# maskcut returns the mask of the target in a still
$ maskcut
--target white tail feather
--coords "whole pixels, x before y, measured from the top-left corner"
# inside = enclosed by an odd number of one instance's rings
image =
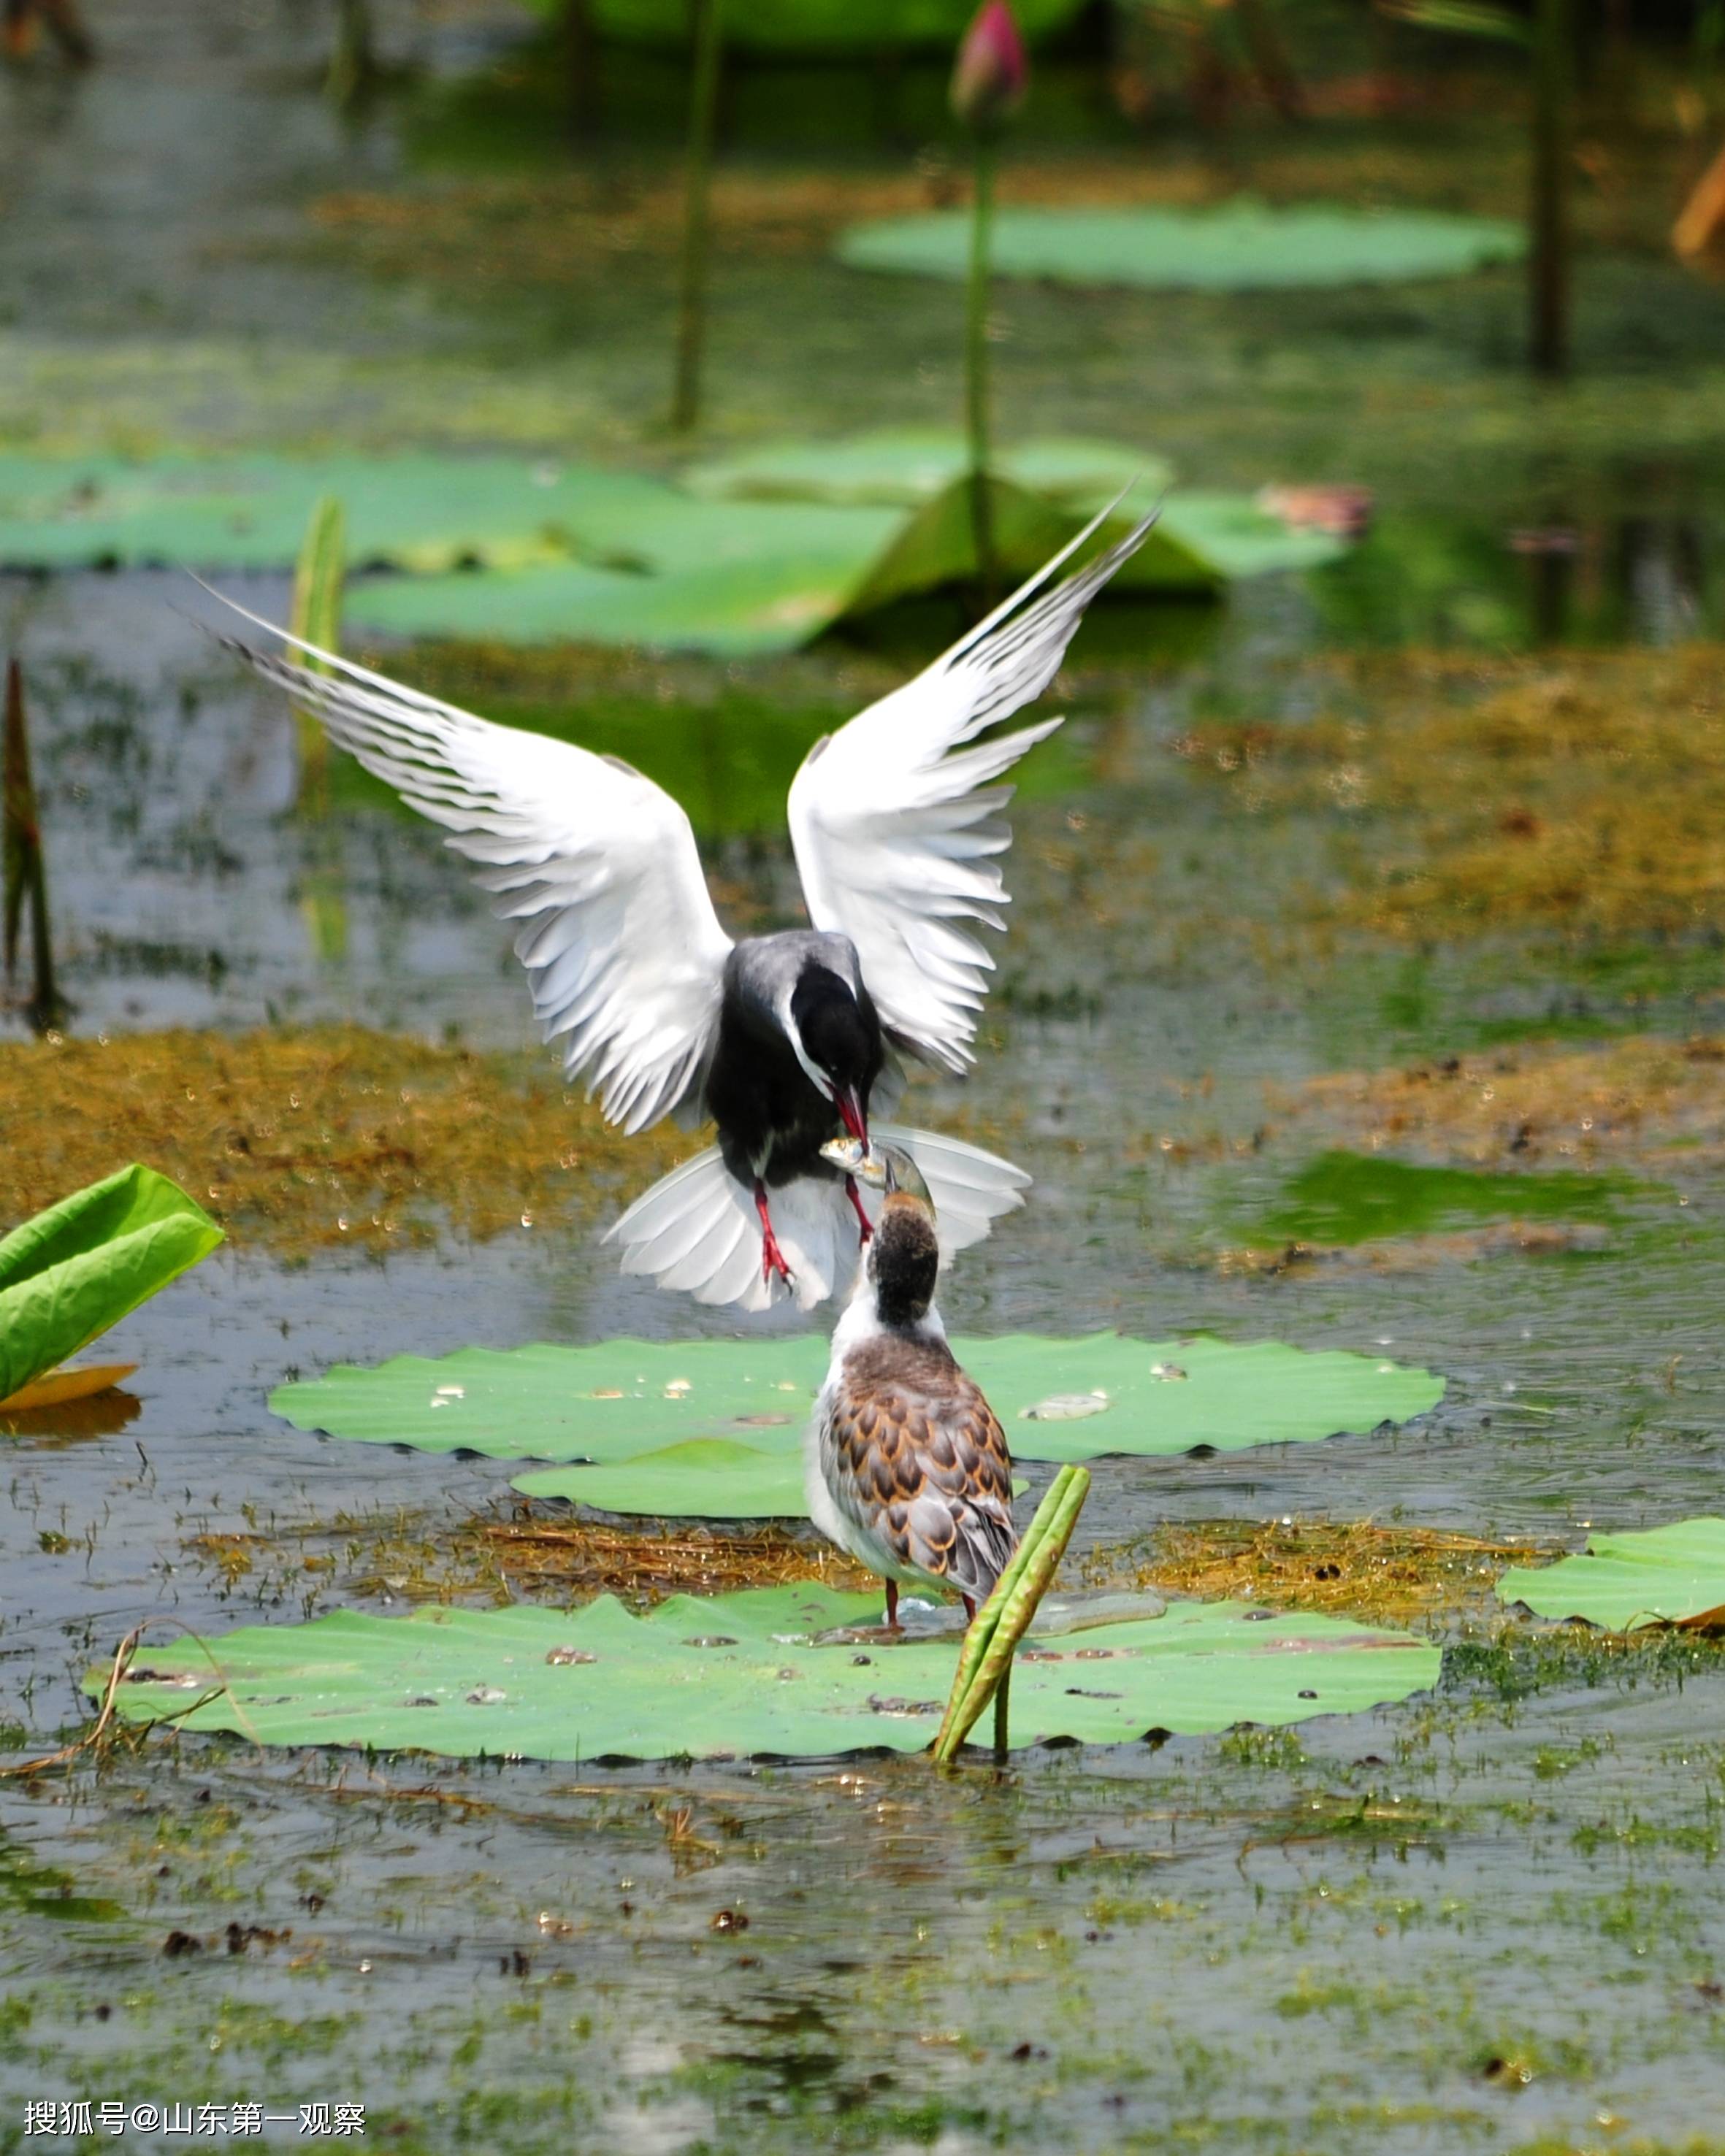
[[[762,1312],[793,1297],[800,1308],[809,1309],[849,1284],[859,1255],[857,1222],[841,1182],[806,1178],[772,1190],[769,1201],[776,1238],[796,1279],[794,1291],[776,1277],[762,1279],[760,1228],[751,1191],[731,1175],[715,1147],[681,1165],[636,1199],[605,1237],[623,1243],[622,1271],[653,1276],[662,1287],[688,1292],[700,1301]],[[943,1258],[982,1239],[996,1216],[1021,1204],[1030,1177],[1000,1158],[942,1134],[881,1124],[873,1135],[909,1152],[924,1178],[935,1208]],[[878,1195],[865,1187],[861,1194],[872,1217],[878,1209]]]

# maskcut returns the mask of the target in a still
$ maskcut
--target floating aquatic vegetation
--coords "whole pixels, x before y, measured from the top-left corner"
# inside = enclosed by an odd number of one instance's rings
[[[681,483],[693,493],[718,500],[801,501],[909,506],[934,503],[964,479],[968,454],[964,437],[954,429],[886,429],[828,440],[780,441],[692,469]],[[1247,495],[1175,487],[1166,494],[1157,528],[1115,580],[1121,591],[1201,593],[1229,579],[1323,566],[1347,552],[1333,535],[1294,526]],[[1171,487],[1172,471],[1163,459],[1128,444],[1086,438],[1032,437],[992,453],[990,465],[1007,510],[1025,495],[1074,514],[1094,514],[1130,489],[1146,502]],[[1016,542],[1013,559],[1048,545],[1041,532]],[[962,542],[947,542],[955,557]]]
[[[506,1517],[480,1514],[454,1523],[429,1511],[387,1507],[260,1531],[204,1531],[184,1539],[188,1558],[219,1580],[224,1594],[269,1608],[301,1599],[314,1581],[346,1596],[372,1596],[409,1603],[482,1600],[504,1606],[527,1599],[568,1604],[605,1591],[643,1608],[676,1593],[710,1594],[809,1580],[852,1591],[869,1586],[870,1575],[812,1531],[775,1525],[718,1530],[700,1522],[657,1535],[559,1513],[549,1517],[517,1502]]]
[[[1531,1555],[1527,1544],[1459,1532],[1370,1522],[1289,1520],[1264,1522],[1236,1520],[1168,1522],[1156,1530],[1145,1546],[1092,1549],[1082,1562],[1081,1576],[1092,1587],[1127,1582],[1196,1599],[1250,1601],[1263,1606],[1351,1615],[1377,1623],[1405,1623],[1454,1612],[1486,1598],[1504,1568]]]
[[[399,1619],[339,1611],[303,1625],[249,1628],[213,1640],[155,1649],[119,1689],[119,1706],[135,1722],[178,1712],[188,1730],[233,1732],[260,1743],[587,1761],[611,1758],[826,1756],[857,1749],[923,1750],[935,1739],[958,1658],[955,1636],[887,1640],[876,1630],[880,1599],[805,1584],[708,1599],[677,1595],[642,1619],[607,1595],[571,1614],[528,1607],[473,1612],[430,1606]],[[1242,1721],[1278,1725],[1401,1701],[1436,1681],[1439,1650],[1406,1636],[1323,1617],[1277,1617],[1237,1605],[1174,1604],[1156,1617],[1061,1631],[1033,1630],[1012,1671],[1013,1742],[1019,1748],[1063,1737],[1090,1743],[1130,1742],[1149,1732],[1211,1732]],[[222,1693],[185,1715],[190,1691],[209,1682],[212,1658],[222,1674]]]
[[[1525,1167],[1545,1159],[1589,1164],[1614,1160],[1657,1161],[1661,1153],[1680,1146],[1686,1163],[1713,1155],[1725,1139],[1725,1098],[1721,1098],[1725,1040],[1707,1035],[1679,1041],[1642,1034],[1583,1049],[1532,1043],[1462,1055],[1433,1058],[1398,1070],[1326,1075],[1309,1082],[1300,1095],[1276,1101],[1277,1110],[1345,1122],[1372,1147],[1396,1143],[1484,1166],[1512,1158]]]
[[[149,1168],[134,1164],[27,1219],[0,1240],[0,1409],[34,1409],[83,1396],[91,1389],[92,1373],[64,1373],[43,1384],[48,1374],[216,1248],[223,1231],[183,1190]],[[105,1389],[136,1366],[109,1366],[95,1374]]]
[[[930,501],[964,473],[965,439],[957,429],[884,428],[826,440],[780,440],[697,465],[682,475],[682,486],[699,496],[717,500],[786,500],[904,507]],[[1014,485],[1077,510],[1092,510],[1135,483],[1153,495],[1171,483],[1172,470],[1163,458],[1127,444],[1085,438],[1034,437],[1001,445],[990,459],[992,472]]]
[[[1326,808],[1338,824],[1335,857],[1350,889],[1318,901],[1323,913],[1403,939],[1547,929],[1577,944],[1649,935],[1686,940],[1716,935],[1725,923],[1725,710],[1719,650],[1697,643],[1671,652],[1565,653],[1560,660],[1421,654],[1328,660],[1318,680],[1328,712],[1300,726],[1199,725],[1173,742],[1175,752],[1218,778],[1252,814],[1293,805]]]
[[[1244,198],[1211,208],[1012,208],[996,218],[992,244],[996,274],[1077,285],[1134,285],[1163,290],[1243,291],[1457,276],[1520,258],[1526,241],[1520,228],[1505,220],[1421,210],[1358,210],[1333,203],[1278,208]],[[838,259],[853,268],[954,279],[965,275],[968,223],[962,213],[942,212],[852,226],[838,239]]]
[[[703,652],[736,657],[792,650],[810,641],[849,608],[876,559],[889,548],[904,519],[892,511],[751,505],[753,514],[739,523],[718,506],[686,500],[667,487],[663,493],[677,508],[657,526],[661,536],[675,536],[675,548],[642,559],[640,570],[569,558],[517,569],[370,579],[354,588],[349,613],[358,626],[393,634],[470,638],[529,643],[579,642]]]
[[[147,1152],[243,1245],[252,1241],[291,1258],[329,1247],[389,1250],[451,1230],[480,1239],[565,1219],[608,1202],[621,1175],[649,1179],[687,1143],[677,1132],[623,1141],[540,1055],[477,1055],[351,1026],[224,1034],[191,1029],[0,1045],[0,1218],[33,1212],[70,1183],[110,1172],[120,1151]]]
[[[804,1517],[802,1435],[832,1351],[823,1335],[667,1343],[620,1339],[577,1348],[538,1343],[505,1353],[469,1348],[436,1360],[401,1356],[369,1370],[341,1365],[320,1379],[278,1387],[269,1404],[294,1426],[363,1441],[410,1444],[422,1450],[591,1463],[528,1471],[514,1481],[524,1495],[569,1498],[602,1510],[654,1515],[750,1518]],[[1225,1450],[1365,1430],[1428,1412],[1443,1395],[1442,1379],[1377,1357],[1300,1351],[1270,1341],[1238,1345],[1206,1338],[1154,1345],[1104,1332],[1076,1341],[1022,1336],[955,1341],[955,1351],[992,1401],[1018,1459],[1079,1461],[1112,1453],[1166,1456],[1202,1446]],[[1026,1414],[1077,1390],[1106,1394],[1108,1412],[1073,1420]]]
[[[1554,1619],[1579,1619],[1617,1632],[1659,1625],[1712,1634],[1725,1634],[1725,1517],[1699,1517],[1648,1531],[1616,1534],[1590,1532],[1586,1551],[1538,1570],[1511,1569],[1498,1581],[1497,1595],[1505,1603],[1523,1604],[1537,1615]]]
[[[301,593],[332,589],[343,562],[329,504],[345,505],[345,562],[413,572],[357,579],[344,594],[350,621],[391,634],[651,646],[738,655],[795,649],[838,620],[970,578],[976,559],[960,444],[945,486],[889,502],[790,490],[788,465],[770,495],[691,492],[651,476],[572,463],[421,455],[296,461],[272,456],[54,459],[0,454],[0,563],[32,567],[164,562],[212,569],[301,564]],[[1233,576],[1321,564],[1341,550],[1332,538],[1290,527],[1243,496],[1176,495],[1149,542],[1127,569],[1123,589],[1153,595],[1207,595]],[[1002,574],[1027,577],[1075,534],[1086,515],[1070,498],[1079,483],[1105,500],[1094,445],[1078,461],[1058,444],[1031,444],[1019,480],[996,477],[989,488]],[[1126,528],[1119,519],[1097,536],[1099,547]],[[906,474],[902,450],[892,451],[889,470]]]
[[[1316,1245],[1354,1244],[1377,1238],[1422,1235],[1470,1221],[1504,1217],[1610,1223],[1636,1187],[1620,1178],[1567,1169],[1491,1173],[1470,1168],[1421,1165],[1377,1154],[1332,1151],[1307,1163],[1289,1177],[1280,1202],[1258,1223],[1258,1235],[1273,1242]]]
[[[568,460],[415,453],[371,457],[347,454],[295,459],[265,452],[199,457],[180,453],[134,459],[106,454],[55,457],[0,452],[0,561],[11,567],[42,567],[163,563],[203,568],[290,567],[298,560],[308,525],[323,498],[332,495],[345,507],[347,559],[356,567],[388,562],[427,573],[464,564],[506,565],[566,557],[591,530],[601,551],[611,521],[675,491],[647,477]]]

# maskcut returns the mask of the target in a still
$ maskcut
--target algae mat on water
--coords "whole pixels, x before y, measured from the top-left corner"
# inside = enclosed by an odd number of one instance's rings
[[[1586,1553],[1569,1556],[1547,1568],[1512,1569],[1501,1577],[1496,1590],[1502,1602],[1523,1604],[1537,1615],[1556,1620],[1577,1619],[1618,1631],[1653,1625],[1682,1624],[1725,1609],[1725,1517],[1698,1517],[1643,1532],[1590,1535]]]
[[[189,1695],[221,1687],[178,1725],[287,1745],[334,1745],[559,1760],[662,1757],[825,1756],[858,1749],[922,1750],[936,1733],[957,1661],[957,1636],[885,1643],[852,1630],[876,1624],[879,1599],[803,1584],[712,1599],[676,1596],[642,1619],[606,1595],[571,1614],[533,1607],[474,1612],[432,1606],[398,1619],[341,1610],[303,1625],[260,1626],[149,1653],[148,1669],[119,1688],[121,1710],[136,1722],[184,1712]],[[1189,1734],[1222,1730],[1243,1721],[1275,1725],[1399,1702],[1436,1681],[1440,1650],[1408,1636],[1326,1617],[1276,1615],[1238,1605],[1175,1604],[1153,1617],[1032,1635],[1013,1669],[1012,1737],[1018,1748],[1058,1738],[1126,1743],[1156,1729]]]
[[[1507,221],[1434,211],[1358,210],[1327,203],[1278,208],[1241,198],[1216,208],[1007,208],[995,220],[992,261],[998,275],[1072,284],[1220,291],[1286,289],[1455,276],[1519,258],[1526,241],[1521,226]],[[960,279],[968,272],[969,213],[955,210],[854,225],[839,237],[838,258],[853,268]]]
[[[803,1517],[801,1447],[804,1430],[831,1353],[822,1335],[667,1344],[621,1338],[582,1348],[538,1344],[505,1353],[468,1348],[437,1360],[401,1356],[370,1370],[341,1365],[320,1380],[283,1385],[270,1395],[270,1408],[296,1427],[353,1440],[573,1463],[518,1476],[515,1486],[528,1495],[565,1497],[608,1511],[711,1517]],[[1074,1462],[1112,1454],[1169,1456],[1205,1445],[1221,1451],[1363,1431],[1426,1413],[1442,1398],[1443,1381],[1429,1372],[1347,1352],[1307,1353],[1273,1341],[1238,1345],[1206,1337],[1153,1344],[1109,1332],[1066,1341],[1028,1336],[956,1340],[955,1353],[986,1391],[1018,1459]]]

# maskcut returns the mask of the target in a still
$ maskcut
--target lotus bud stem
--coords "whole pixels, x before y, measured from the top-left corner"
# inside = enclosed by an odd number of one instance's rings
[[[985,0],[960,41],[950,89],[950,108],[974,139],[971,238],[967,292],[965,358],[966,422],[973,549],[985,602],[991,602],[997,583],[989,492],[990,432],[987,336],[995,141],[1002,126],[1023,101],[1028,85],[1028,64],[1022,40],[1007,0]]]

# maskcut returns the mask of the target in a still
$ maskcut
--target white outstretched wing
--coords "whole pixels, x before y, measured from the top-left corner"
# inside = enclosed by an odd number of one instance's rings
[[[1088,603],[1141,543],[1156,515],[1049,592],[1033,597],[1110,511],[1105,511],[1022,588],[924,672],[815,746],[794,780],[788,801],[791,835],[809,916],[815,927],[846,933],[857,947],[864,979],[886,1029],[902,1046],[955,1073],[972,1060],[971,1045],[992,958],[963,921],[1003,928],[999,909],[1008,901],[996,857],[1010,845],[1011,831],[995,814],[1011,798],[1012,788],[991,783],[1062,722],[1058,716],[967,748],[961,747],[1038,696],[1053,678]]]
[[[718,1019],[723,968],[731,945],[713,913],[687,814],[667,793],[624,762],[533,733],[493,724],[324,652],[248,613],[245,617],[329,668],[322,674],[224,636],[220,641],[321,720],[332,739],[451,834],[448,843],[473,862],[500,917],[523,921],[513,947],[530,976],[535,1011],[548,1041],[564,1035],[564,1071],[600,1095],[605,1116],[631,1133],[648,1127],[699,1091]]]

